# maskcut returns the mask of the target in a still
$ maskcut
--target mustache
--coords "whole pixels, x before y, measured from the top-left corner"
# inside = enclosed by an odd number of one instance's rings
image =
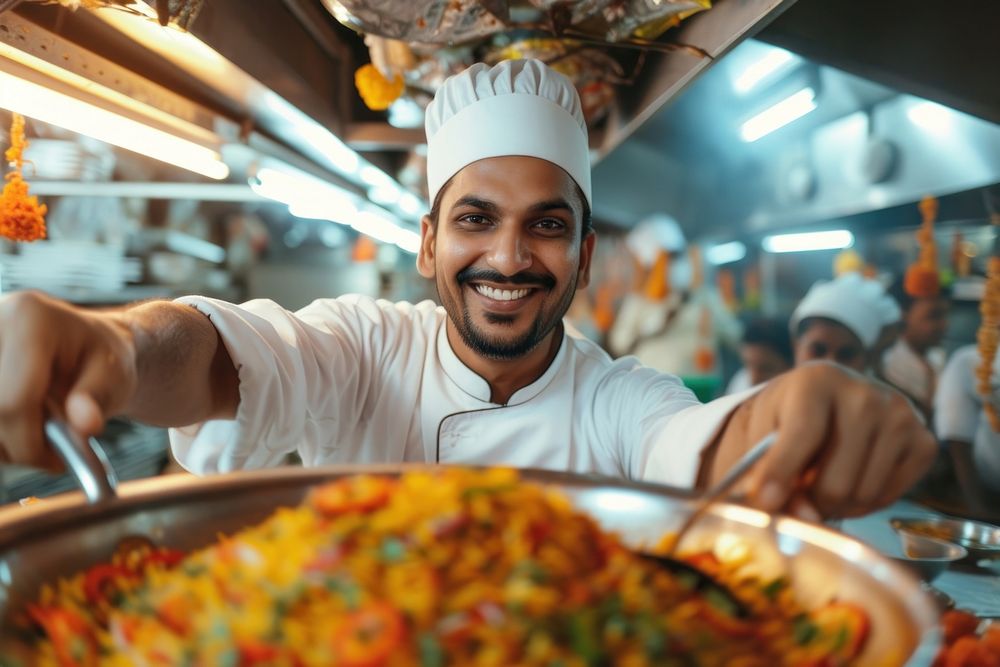
[[[548,289],[555,288],[556,280],[551,276],[525,271],[510,276],[506,276],[494,270],[472,267],[468,267],[457,274],[456,279],[459,285],[463,285],[469,282],[490,282],[498,284],[523,285],[536,285]]]

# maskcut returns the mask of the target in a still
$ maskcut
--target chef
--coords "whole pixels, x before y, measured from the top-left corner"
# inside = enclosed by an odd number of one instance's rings
[[[492,68],[478,64],[446,81],[427,110],[428,178],[432,210],[422,220],[417,270],[435,283],[441,305],[392,303],[355,296],[319,300],[294,314],[267,300],[238,305],[197,297],[141,304],[113,312],[87,312],[38,294],[15,294],[0,300],[0,445],[7,460],[51,465],[40,429],[47,400],[63,407],[71,425],[83,434],[98,433],[107,417],[118,414],[170,428],[174,454],[186,468],[200,474],[277,465],[295,450],[306,464],[422,462],[532,466],[694,486],[715,480],[756,441],[775,428],[781,437],[748,482],[751,501],[768,511],[785,508],[808,517],[857,514],[892,501],[920,477],[934,456],[934,441],[900,396],[827,364],[808,365],[783,376],[758,393],[736,395],[702,406],[676,378],[641,366],[632,357],[613,361],[592,342],[567,334],[561,321],[577,289],[587,285],[596,238],[591,228],[591,187],[587,133],[577,94],[568,80],[537,61],[506,61]],[[801,491],[799,480],[811,468],[813,482]]]
[[[883,290],[878,284],[855,273],[848,273],[829,281],[817,281],[798,304],[790,320],[791,333],[794,339],[794,356],[797,365],[821,359],[832,361],[861,373],[868,372],[872,351],[877,343],[883,328]]]
[[[996,493],[1000,493],[1000,434],[994,431],[984,412],[984,399],[977,389],[977,371],[982,361],[976,345],[968,345],[955,351],[945,367],[936,390],[934,405],[934,423],[937,436],[953,462],[960,486],[968,498],[975,500],[984,494],[976,487],[984,486]],[[991,385],[993,389],[991,400],[996,401],[1000,393],[1000,387],[995,380],[1000,376],[1000,357],[996,357],[993,364]],[[986,502],[980,501],[980,505],[987,506]]]
[[[947,332],[949,305],[949,294],[940,287],[937,293],[918,296],[908,294],[903,280],[899,280],[890,288],[902,311],[902,331],[895,344],[886,350],[882,359],[882,371],[886,380],[901,391],[910,396],[927,412],[931,412],[938,379],[945,365],[946,356],[941,344]]]

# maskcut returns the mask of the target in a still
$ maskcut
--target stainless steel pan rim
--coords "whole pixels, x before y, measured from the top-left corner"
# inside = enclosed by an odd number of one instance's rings
[[[126,483],[117,488],[117,495],[92,505],[79,493],[65,494],[28,507],[15,506],[0,510],[0,615],[24,600],[26,583],[17,581],[18,573],[33,568],[44,570],[46,579],[70,573],[108,556],[112,545],[95,538],[89,546],[78,544],[80,536],[106,535],[109,529],[132,532],[143,517],[157,517],[169,528],[178,518],[191,525],[199,525],[200,513],[208,512],[204,533],[194,541],[206,544],[220,531],[212,522],[224,511],[232,514],[241,508],[241,500],[272,509],[298,501],[312,486],[328,480],[357,473],[395,475],[408,471],[437,469],[432,464],[358,465],[309,468],[287,468],[240,472],[201,478],[183,474]],[[744,506],[722,503],[712,507],[702,521],[706,533],[736,529],[764,544],[770,537],[785,560],[812,573],[795,577],[823,578],[831,566],[830,579],[841,577],[847,598],[863,602],[867,586],[878,586],[892,600],[872,600],[873,609],[889,603],[898,617],[892,623],[904,623],[914,650],[907,667],[931,666],[940,641],[936,609],[913,575],[866,545],[832,530],[786,517],[775,517]],[[637,517],[646,523],[642,532],[660,534],[677,527],[666,523],[681,521],[692,504],[693,493],[658,485],[543,470],[521,470],[524,480],[554,487],[608,528],[620,532],[627,543],[636,542],[629,534]],[[62,538],[80,552],[73,561],[63,556],[59,567],[45,568],[33,560],[40,546]],[[108,553],[92,553],[97,543]],[[169,534],[164,537],[166,545],[175,543]]]

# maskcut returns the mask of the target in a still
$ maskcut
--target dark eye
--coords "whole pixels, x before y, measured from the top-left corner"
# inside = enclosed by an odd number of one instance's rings
[[[548,233],[561,232],[566,226],[563,221],[556,219],[544,219],[535,223],[535,228],[543,232]]]
[[[469,214],[459,218],[460,222],[467,223],[471,226],[477,226],[486,224],[490,221],[486,216],[479,214]]]

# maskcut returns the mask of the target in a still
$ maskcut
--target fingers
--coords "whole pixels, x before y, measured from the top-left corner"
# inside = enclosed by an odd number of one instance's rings
[[[785,513],[807,522],[814,523],[819,523],[823,520],[821,513],[811,501],[803,495],[797,494],[790,500],[785,509]]]
[[[909,445],[902,453],[894,468],[887,475],[884,490],[870,510],[887,505],[899,498],[926,474],[936,458],[938,447],[937,441],[929,431],[920,424],[918,427],[907,432],[904,438]]]
[[[0,299],[0,450],[0,458],[10,462],[56,469],[62,468],[61,461],[48,446],[43,437],[43,421],[49,413],[67,418],[72,428],[83,435],[94,435],[102,429],[105,420],[129,389],[129,377],[125,371],[128,342],[116,334],[110,320],[84,313],[65,304],[34,293],[17,293]]]
[[[833,430],[828,437],[839,445],[825,448],[817,467],[817,475],[809,490],[809,496],[813,499],[816,509],[824,516],[841,516],[846,509],[854,504],[854,496],[859,480],[868,468],[873,443],[877,437],[882,404],[887,402],[881,394],[874,395],[866,386],[864,390],[846,391],[838,395],[834,409]]]
[[[751,497],[755,505],[766,511],[776,511],[787,503],[800,477],[822,449],[825,443],[830,419],[830,400],[825,397],[825,388],[822,384],[809,388],[810,373],[797,372],[784,378],[779,391],[760,396],[765,402],[754,406],[755,410],[761,409],[765,420],[770,421],[778,431],[778,441],[762,459],[750,481]]]
[[[99,404],[90,393],[79,390],[74,390],[68,395],[65,408],[67,421],[74,430],[85,437],[96,435],[102,431],[106,418]]]
[[[749,485],[752,504],[766,511],[784,510],[807,516],[842,517],[866,513],[895,500],[913,485],[932,464],[936,451],[936,440],[921,423],[906,400],[896,393],[856,375],[845,373],[830,365],[797,368],[778,384],[755,397],[750,418],[742,436],[744,443],[751,443],[769,430],[777,428],[779,439],[754,471]]]
[[[113,360],[103,353],[88,356],[75,382],[67,396],[65,405],[66,417],[71,427],[84,436],[96,435],[102,430],[114,404],[115,396],[109,378],[114,373]]]
[[[47,342],[43,340],[26,340],[20,329],[4,327],[0,344],[0,377],[4,378],[0,384],[0,447],[8,461],[41,467],[52,468],[54,462],[42,438],[43,402],[51,376],[51,356]]]
[[[854,494],[854,506],[845,513],[852,515],[862,513],[878,506],[880,498],[885,495],[888,489],[886,481],[892,478],[905,456],[906,449],[902,448],[899,443],[904,441],[910,431],[906,413],[900,413],[898,404],[887,409],[882,421],[880,430],[870,450],[870,454],[867,464],[863,470]],[[910,411],[909,406],[902,406],[903,410]]]

